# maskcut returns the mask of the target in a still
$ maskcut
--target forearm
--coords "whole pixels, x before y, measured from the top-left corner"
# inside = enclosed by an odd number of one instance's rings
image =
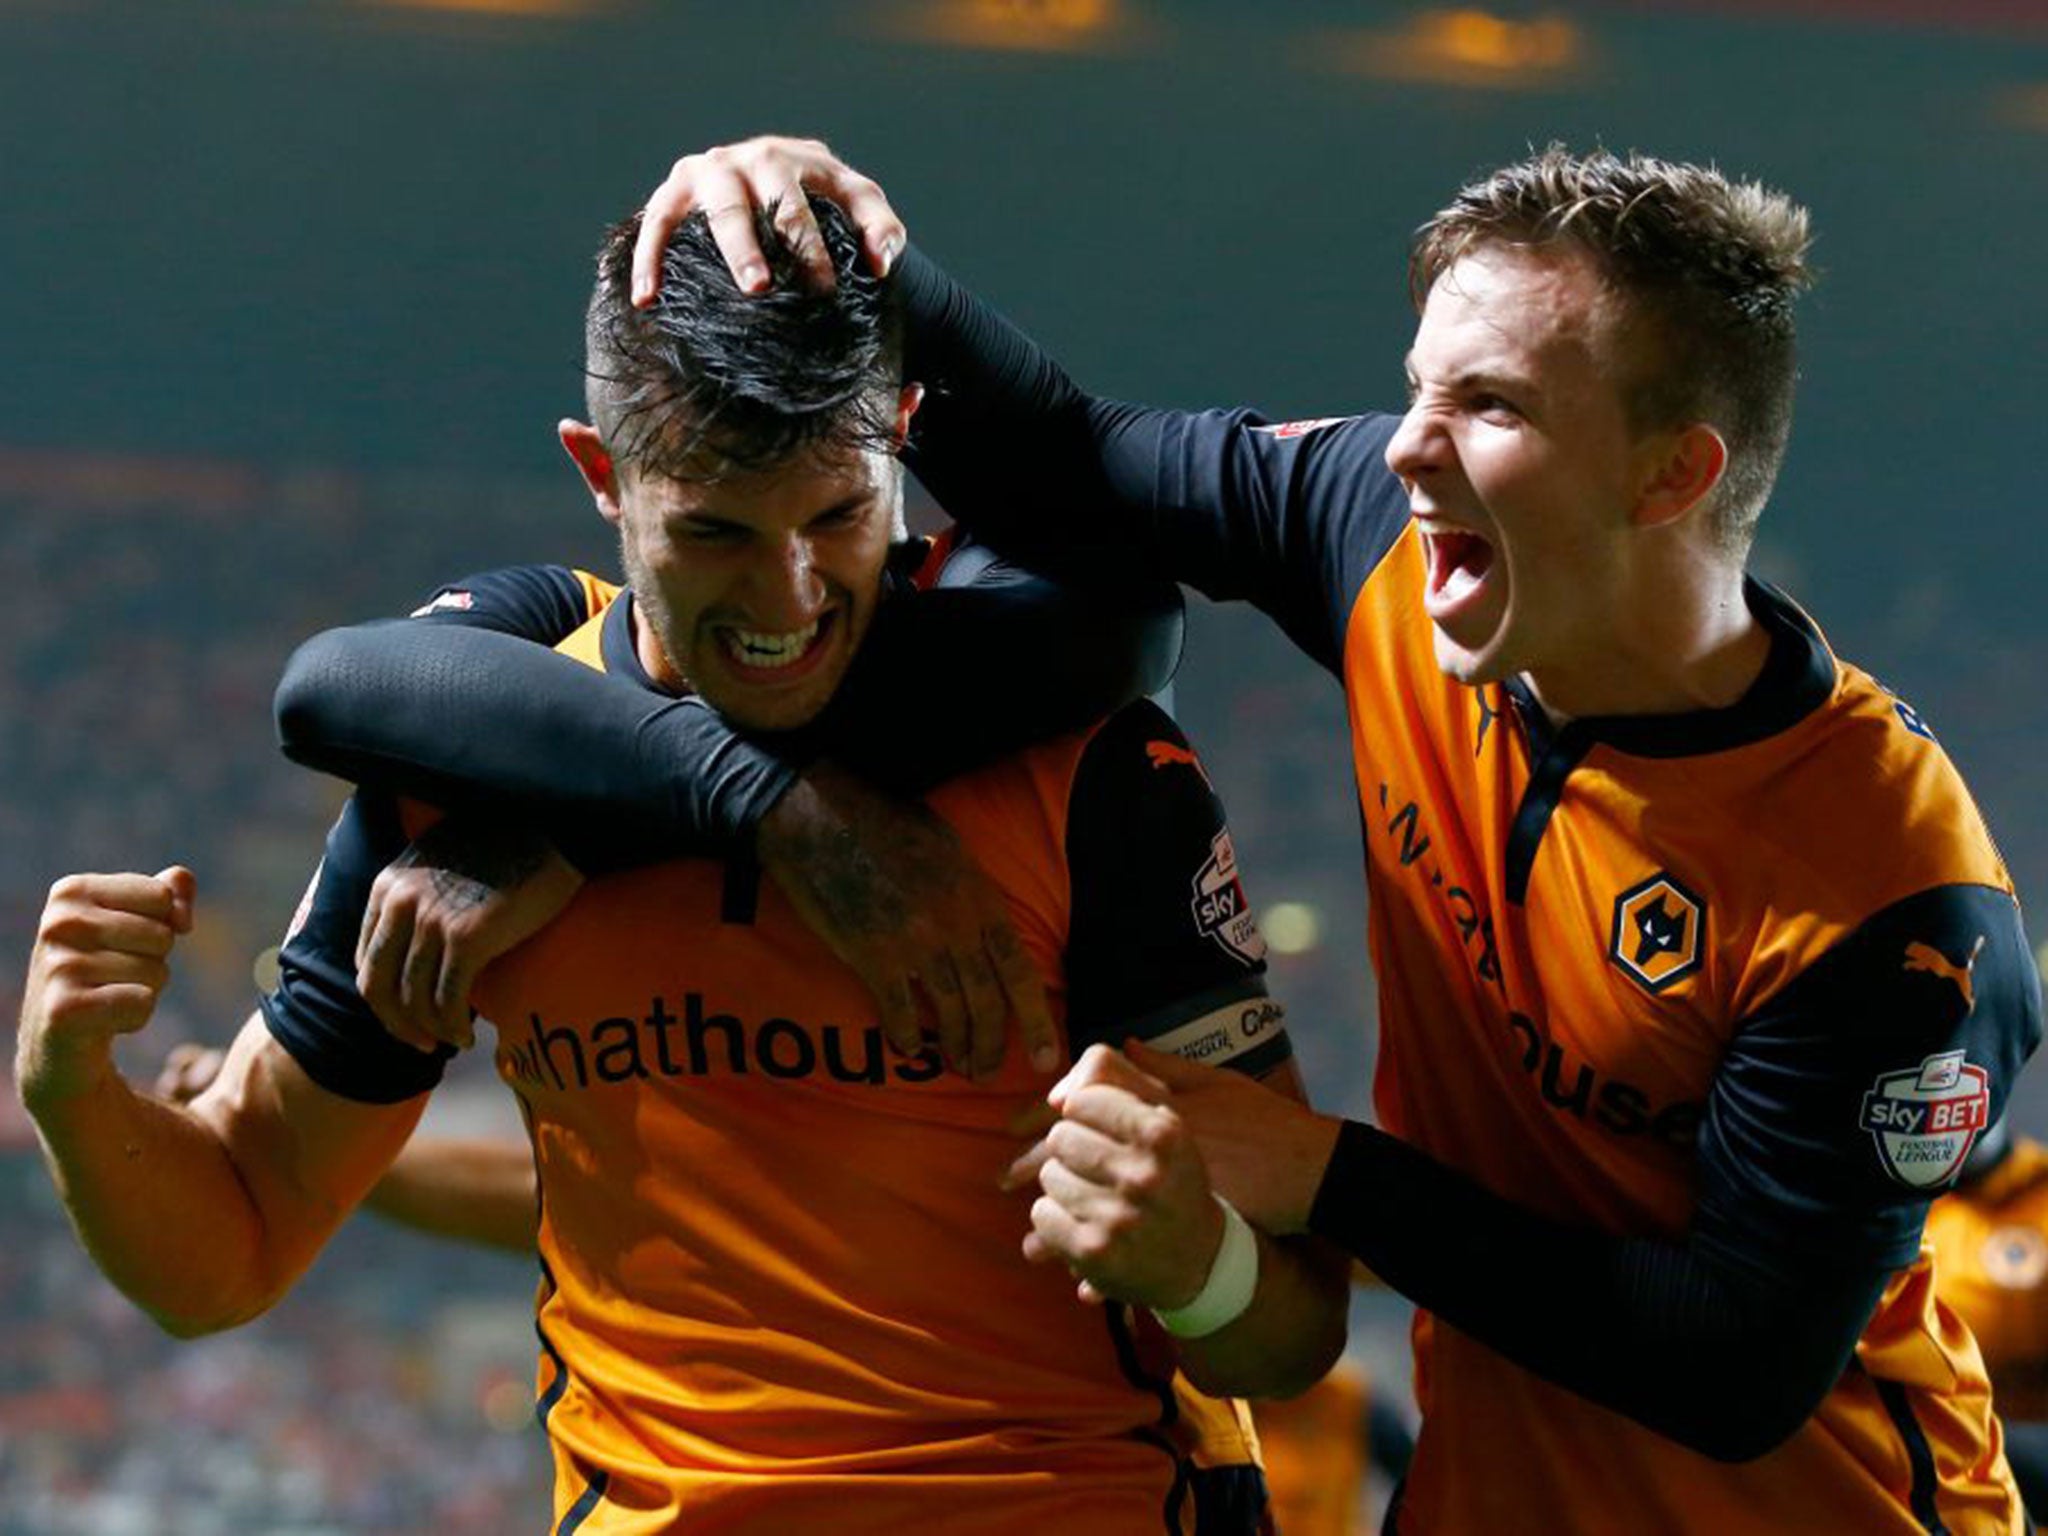
[[[1742,1460],[1765,1453],[1797,1430],[1837,1379],[1888,1276],[1876,1268],[1817,1269],[1800,1283],[1769,1282],[1711,1261],[1689,1244],[1631,1239],[1566,1226],[1514,1205],[1382,1132],[1347,1122],[1323,1179],[1310,1219],[1311,1229],[1343,1247],[1410,1300],[1531,1371],[1719,1460]],[[1767,1374],[1753,1369],[1760,1356],[1775,1360]]]
[[[1254,1229],[1259,1248],[1258,1285],[1251,1305],[1238,1320],[1202,1338],[1180,1341],[1183,1368],[1198,1387],[1210,1394],[1259,1397],[1290,1397],[1306,1390],[1329,1371],[1343,1349],[1347,1330],[1347,1256],[1335,1246],[1312,1237],[1275,1238]]]
[[[278,686],[276,713],[281,745],[293,761],[361,783],[439,803],[534,815],[574,862],[588,869],[723,847],[745,838],[793,780],[796,766],[736,734],[699,701],[671,699],[599,674],[541,645],[489,630],[391,621],[326,632],[298,648]]]
[[[913,247],[903,257],[896,276],[906,315],[906,377],[925,383],[929,390],[906,459],[947,510],[1005,552],[1071,546],[1126,547],[1141,539],[1150,521],[1156,483],[1155,465],[1142,444],[1128,443],[1090,408],[1094,404],[1038,344]]]
[[[537,1239],[537,1196],[531,1153],[524,1143],[420,1137],[410,1141],[366,1199],[366,1206],[384,1217],[428,1233],[523,1253],[532,1252]]]
[[[52,1179],[85,1248],[112,1283],[171,1334],[186,1338],[232,1326],[262,1312],[283,1289],[284,1281],[266,1268],[260,1216],[222,1140],[188,1109],[141,1095],[109,1063],[90,1088],[59,1102],[38,1102],[25,1091]]]
[[[580,869],[590,872],[745,845],[805,766],[824,753],[884,788],[907,795],[1098,717],[1167,683],[1178,661],[1182,628],[1179,594],[1170,586],[1093,572],[1058,581],[987,559],[970,578],[885,603],[847,683],[826,718],[797,739],[742,737],[699,700],[669,698],[597,673],[538,644],[485,629],[391,621],[329,631],[302,645],[288,664],[275,701],[280,744],[293,761],[362,784],[435,803],[533,819]]]

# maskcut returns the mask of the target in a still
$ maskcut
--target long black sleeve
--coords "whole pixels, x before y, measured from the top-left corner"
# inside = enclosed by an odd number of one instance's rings
[[[522,631],[484,601],[469,609],[329,631],[304,644],[289,662],[275,700],[281,746],[292,761],[403,794],[537,819],[586,870],[741,844],[807,762],[824,752],[887,787],[911,794],[1030,742],[1083,724],[1166,683],[1178,661],[1183,617],[1176,591],[1086,571],[1061,582],[1004,562],[971,545],[949,559],[934,590],[885,600],[840,698],[814,729],[784,738],[744,737],[698,699],[671,699],[555,654],[544,645],[560,633]],[[502,575],[474,583],[486,593],[502,589]]]
[[[2002,887],[1944,884],[1875,912],[1737,1023],[1708,1093],[1693,1156],[1694,1209],[1682,1237],[1625,1236],[1572,1226],[1513,1203],[1410,1145],[1364,1125],[1346,1124],[1319,1190],[1310,1224],[1420,1306],[1543,1378],[1618,1411],[1707,1455],[1736,1461],[1765,1453],[1797,1430],[1853,1361],[1855,1346],[1889,1277],[1915,1261],[1928,1202],[1941,1187],[1899,1178],[1869,1120],[1891,1062],[1968,1060],[1987,1085],[1983,1124],[1998,1121],[2010,1085],[2042,1033],[2037,969],[2015,902]],[[1973,955],[1969,998],[1950,983],[1920,985],[1898,960],[1915,941]]]
[[[649,861],[741,840],[788,786],[801,766],[741,736],[700,700],[672,698],[591,669],[536,642],[490,628],[387,620],[322,633],[300,646],[288,662],[274,701],[281,747],[291,761],[364,785],[442,805],[539,820],[571,860],[586,871]]]
[[[2048,1518],[2048,1423],[2006,1419],[2005,1424],[2005,1450],[2029,1516],[2038,1522]]]
[[[1808,1262],[1796,1274],[1765,1277],[1692,1245],[1612,1236],[1545,1218],[1504,1199],[1374,1127],[1347,1121],[1315,1203],[1310,1229],[1346,1249],[1395,1290],[1534,1373],[1596,1401],[1715,1459],[1740,1462],[1770,1451],[1798,1428],[1841,1374],[1892,1270],[1881,1262]]]
[[[1383,457],[1397,418],[1373,415],[1272,424],[1248,410],[1182,412],[1126,404],[1085,394],[1037,344],[913,249],[898,268],[906,316],[907,374],[928,386],[906,461],[963,526],[1007,555],[1029,561],[1057,555],[1173,579],[1220,600],[1248,600],[1267,612],[1317,661],[1335,667],[1355,594],[1408,521],[1407,496]]]

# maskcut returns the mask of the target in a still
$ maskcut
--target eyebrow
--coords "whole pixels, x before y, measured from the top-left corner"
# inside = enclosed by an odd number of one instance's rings
[[[806,521],[811,523],[821,519],[855,511],[872,504],[876,495],[870,491],[853,492],[832,504],[813,513]]]
[[[1455,374],[1447,381],[1448,387],[1459,392],[1496,392],[1539,401],[1545,393],[1532,377],[1481,369],[1465,370]],[[1411,390],[1419,386],[1420,381],[1411,351],[1403,360],[1404,373]]]
[[[730,528],[751,531],[755,525],[743,519],[723,514],[712,508],[699,506],[670,512],[663,520],[668,523],[689,525],[701,528],[723,529]],[[875,498],[872,492],[855,492],[809,514],[805,519],[805,526],[822,519],[857,510],[872,503]]]

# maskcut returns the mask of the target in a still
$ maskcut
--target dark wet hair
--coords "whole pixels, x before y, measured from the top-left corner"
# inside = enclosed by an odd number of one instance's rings
[[[593,421],[615,463],[646,474],[701,482],[773,469],[805,457],[893,447],[901,369],[901,323],[891,284],[868,273],[857,231],[837,206],[813,197],[810,202],[837,276],[836,287],[823,291],[803,275],[770,209],[756,213],[756,230],[774,282],[764,295],[743,295],[730,274],[702,214],[693,215],[673,234],[664,252],[659,297],[649,310],[634,309],[630,300],[631,261],[640,226],[639,214],[609,229],[597,258],[597,279],[586,323],[586,395]]]

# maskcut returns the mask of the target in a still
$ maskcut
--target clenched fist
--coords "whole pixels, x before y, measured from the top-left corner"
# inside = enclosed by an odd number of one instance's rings
[[[23,1102],[32,1113],[90,1090],[112,1067],[112,1040],[147,1025],[169,976],[168,957],[178,937],[191,929],[197,880],[189,869],[174,865],[153,876],[135,873],[67,875],[52,885],[30,960],[17,1046],[16,1075]]]

